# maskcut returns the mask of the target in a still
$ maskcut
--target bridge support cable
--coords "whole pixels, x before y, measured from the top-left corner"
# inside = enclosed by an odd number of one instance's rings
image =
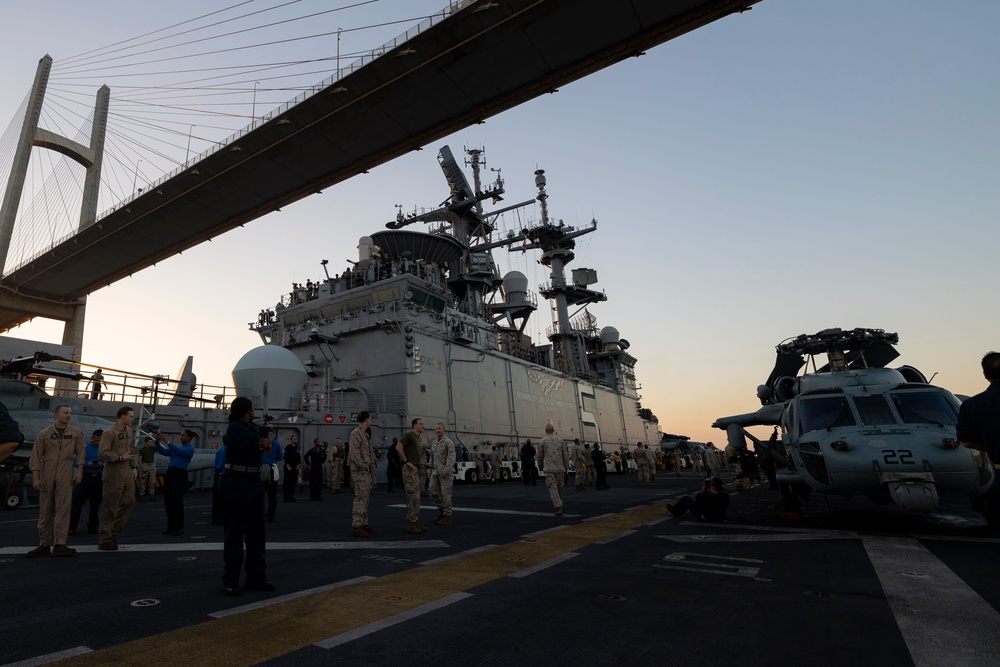
[[[0,266],[5,270],[18,210],[20,206],[32,148],[36,147],[49,149],[73,159],[84,167],[85,175],[79,222],[79,231],[95,223],[110,99],[110,89],[105,85],[98,90],[88,146],[39,126],[40,119],[53,59],[46,54],[39,62],[14,155],[0,211]],[[58,318],[64,320],[63,344],[73,346],[73,361],[81,361],[86,302],[86,296],[69,301],[65,310],[50,307],[31,309],[31,301],[23,301],[25,320],[36,316],[51,317],[57,312],[63,312],[69,316]],[[65,384],[74,381],[59,381]]]

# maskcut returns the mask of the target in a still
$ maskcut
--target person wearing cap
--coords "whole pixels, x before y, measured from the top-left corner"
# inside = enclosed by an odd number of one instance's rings
[[[97,534],[99,527],[99,511],[103,493],[102,484],[103,464],[98,455],[100,439],[103,433],[103,429],[98,429],[93,432],[91,439],[85,445],[85,460],[82,479],[81,483],[74,488],[69,530],[69,535],[75,535],[85,501],[89,503],[89,515],[87,524],[88,534]]]
[[[81,482],[85,458],[85,440],[81,430],[69,423],[73,411],[68,405],[60,404],[54,410],[55,424],[41,430],[36,437],[30,456],[29,465],[32,475],[34,489],[39,492],[39,513],[38,522],[39,546],[27,553],[28,558],[50,555],[61,556],[73,556],[77,551],[66,546],[72,500],[73,487]]]

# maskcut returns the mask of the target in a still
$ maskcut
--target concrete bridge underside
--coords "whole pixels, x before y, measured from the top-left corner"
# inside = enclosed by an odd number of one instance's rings
[[[484,119],[754,4],[755,0],[478,0],[408,41],[166,181],[0,280],[0,331],[38,316],[64,319],[81,297],[186,249]]]

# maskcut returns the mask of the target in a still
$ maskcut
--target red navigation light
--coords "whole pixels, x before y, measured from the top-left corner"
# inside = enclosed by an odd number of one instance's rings
[[[943,446],[946,448],[957,448],[959,445],[959,441],[955,438],[943,438]]]
[[[832,448],[838,451],[846,451],[848,448],[848,443],[842,440],[838,440],[831,443]]]

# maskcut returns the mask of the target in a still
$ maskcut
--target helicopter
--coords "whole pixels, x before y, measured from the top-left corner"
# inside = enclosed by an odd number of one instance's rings
[[[983,453],[961,447],[955,435],[960,400],[948,390],[933,385],[913,366],[887,367],[897,356],[898,335],[879,329],[856,328],[848,331],[832,328],[787,339],[776,346],[777,356],[773,371],[757,392],[762,406],[757,412],[718,418],[712,426],[726,431],[730,450],[747,452],[749,438],[762,458],[772,457],[779,470],[776,476],[787,512],[799,513],[813,491],[830,495],[866,496],[881,506],[892,503],[906,511],[927,512],[937,508],[941,496],[969,497],[974,505],[993,483],[993,465]],[[770,442],[763,442],[745,430],[753,426],[777,426]],[[817,368],[817,356],[826,354],[827,364]],[[798,375],[804,364],[807,372]]]

